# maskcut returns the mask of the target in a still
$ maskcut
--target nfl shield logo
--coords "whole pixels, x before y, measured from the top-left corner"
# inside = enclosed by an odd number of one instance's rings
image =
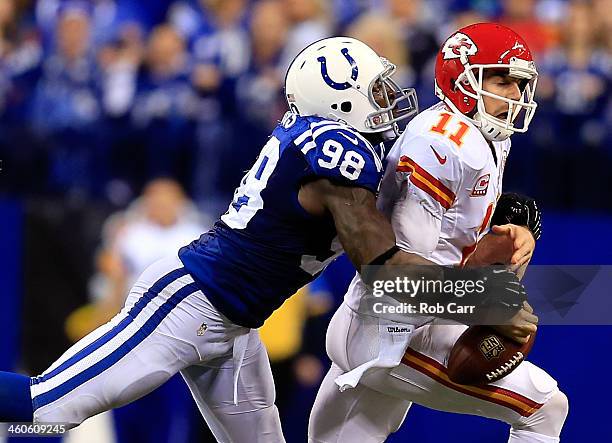
[[[205,323],[203,323],[200,327],[197,332],[197,336],[203,336],[205,332],[207,329],[207,324]]]
[[[479,348],[482,353],[487,360],[490,360],[494,358],[498,358],[502,353],[505,349],[503,345],[497,336],[492,335],[483,339],[479,346]]]

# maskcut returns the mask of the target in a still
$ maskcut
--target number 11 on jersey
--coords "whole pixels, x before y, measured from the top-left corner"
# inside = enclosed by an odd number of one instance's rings
[[[461,121],[457,121],[459,128],[453,133],[447,136],[447,126],[452,117],[449,113],[444,112],[440,114],[440,118],[439,122],[435,125],[431,127],[430,131],[438,133],[442,135],[446,135],[449,139],[457,145],[457,147],[461,147],[463,143],[463,139],[469,128],[469,127],[465,122]]]

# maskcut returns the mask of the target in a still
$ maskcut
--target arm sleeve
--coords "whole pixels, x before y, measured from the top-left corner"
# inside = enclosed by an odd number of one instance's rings
[[[302,139],[300,143],[296,143],[303,153],[312,176],[327,178],[332,181],[339,184],[366,188],[376,194],[378,191],[383,172],[382,161],[372,146],[359,134],[349,128],[330,125],[311,131],[312,135]]]

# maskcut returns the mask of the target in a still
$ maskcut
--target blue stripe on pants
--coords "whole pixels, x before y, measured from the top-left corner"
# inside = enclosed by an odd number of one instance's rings
[[[179,268],[165,275],[153,284],[130,310],[127,317],[112,329],[77,353],[68,359],[55,369],[47,374],[37,377],[31,379],[31,384],[35,385],[49,380],[91,354],[115,337],[129,325],[162,289],[177,279],[187,274],[186,268]]]
[[[148,337],[176,306],[188,296],[194,293],[199,289],[195,282],[185,286],[175,293],[163,304],[156,311],[138,331],[112,353],[97,363],[58,386],[47,392],[34,397],[33,404],[35,410],[55,401],[89,380],[99,375],[121,359]]]

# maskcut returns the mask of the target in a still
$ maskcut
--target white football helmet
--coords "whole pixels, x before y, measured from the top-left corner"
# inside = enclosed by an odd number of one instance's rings
[[[304,49],[293,61],[288,69],[285,80],[285,94],[290,109],[301,116],[314,115],[346,123],[362,133],[381,133],[384,138],[395,138],[400,132],[397,122],[411,118],[418,112],[416,92],[413,88],[403,89],[391,78],[396,69],[395,65],[375,53],[370,47],[358,40],[347,37],[332,37],[315,42]]]

